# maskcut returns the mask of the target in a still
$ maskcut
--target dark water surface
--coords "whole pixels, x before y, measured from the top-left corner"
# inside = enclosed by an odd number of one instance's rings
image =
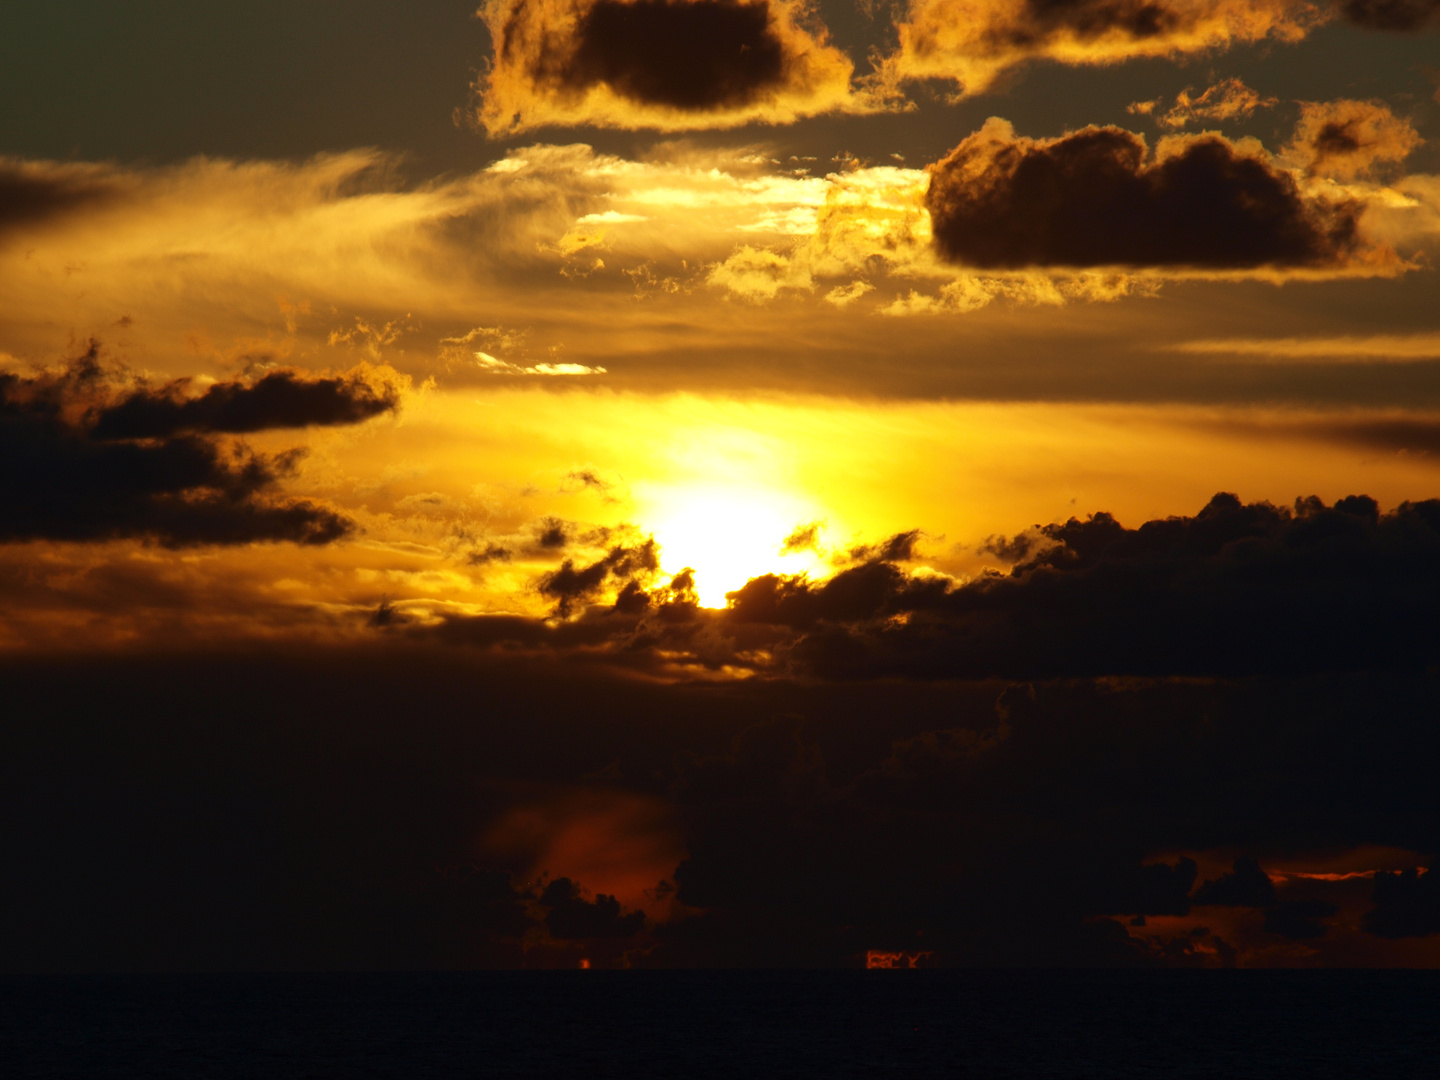
[[[466,1077],[633,1076],[646,1078],[911,1076],[1002,1077],[1419,1077],[1440,1075],[1440,972],[968,972],[920,971],[692,972],[623,971],[387,974],[281,974],[8,977],[0,980],[0,1075],[7,1077]]]

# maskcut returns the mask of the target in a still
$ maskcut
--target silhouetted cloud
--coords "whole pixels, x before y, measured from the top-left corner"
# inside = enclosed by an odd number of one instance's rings
[[[1182,56],[1264,39],[1299,40],[1327,14],[1302,0],[1056,0],[911,0],[898,24],[900,48],[885,60],[881,71],[890,82],[929,78],[953,80],[969,95],[988,90],[1005,71],[1026,62],[1042,58],[1067,64],[1102,65],[1140,57]]]
[[[1216,880],[1206,880],[1195,893],[1191,901],[1197,906],[1219,906],[1261,908],[1268,908],[1276,905],[1278,900],[1273,882],[1263,871],[1255,859],[1241,856],[1234,861],[1233,870]]]
[[[297,371],[271,371],[252,383],[229,382],[212,384],[197,396],[188,395],[192,380],[181,379],[157,389],[138,390],[95,412],[91,435],[102,440],[165,438],[183,432],[249,433],[271,429],[355,424],[399,407],[399,387],[364,369],[336,376],[309,376]]]
[[[600,893],[592,900],[583,899],[579,885],[565,876],[550,882],[542,892],[539,903],[549,909],[545,917],[545,924],[552,937],[562,940],[624,938],[632,937],[644,927],[645,919],[643,912],[636,911],[623,914],[620,903],[612,896]]]
[[[1338,906],[1322,900],[1295,900],[1282,902],[1266,911],[1263,924],[1264,931],[1292,940],[1310,940],[1323,937],[1330,927],[1324,921],[1338,914]]]
[[[134,389],[114,404],[114,373],[103,368],[95,346],[62,373],[35,375],[0,374],[0,449],[9,465],[0,480],[0,542],[40,539],[87,541],[126,537],[148,538],[170,546],[285,540],[319,545],[340,539],[354,530],[350,519],[312,501],[279,497],[278,483],[296,469],[302,450],[266,455],[216,441],[214,431],[253,430],[290,422],[303,415],[322,416],[329,422],[347,422],[335,412],[367,413],[352,400],[326,390],[308,397],[304,382],[288,375],[259,394],[243,384],[218,383],[199,399],[184,399],[177,384],[158,393]]]
[[[1125,266],[1192,267],[1219,270],[1267,267],[1339,268],[1361,256],[1364,250],[1357,228],[1360,205],[1307,198],[1290,175],[1217,135],[1166,140],[1152,159],[1141,136],[1114,127],[1091,127],[1049,141],[1018,137],[1009,123],[994,117],[932,168],[927,200],[939,253],[953,262],[986,268]]]
[[[864,564],[820,583],[771,575],[754,579],[734,594],[725,618],[729,624],[761,623],[787,629],[771,646],[799,669],[836,677],[890,674],[937,677],[1050,677],[1116,675],[1234,675],[1362,668],[1420,669],[1440,655],[1440,633],[1432,632],[1422,612],[1440,600],[1440,576],[1425,569],[1440,552],[1440,501],[1407,503],[1383,517],[1369,497],[1349,497],[1329,506],[1314,498],[1298,500],[1293,510],[1221,494],[1194,517],[1152,521],[1130,530],[1105,513],[1038,529],[1050,545],[1005,576],[984,576],[961,586],[940,577],[909,576],[887,561]]]
[[[672,129],[731,126],[753,120],[784,122],[806,115],[859,107],[850,90],[851,61],[827,43],[827,36],[790,0],[494,0],[481,9],[495,45],[493,66],[476,86],[482,96],[478,117],[491,134],[504,134],[553,123]]]
[[[1378,872],[1374,880],[1374,908],[1365,915],[1364,926],[1367,931],[1382,938],[1397,939],[1440,934],[1440,876],[1433,867],[1422,874],[1417,867],[1398,873]]]
[[[818,552],[820,545],[819,537],[825,526],[825,521],[814,521],[809,523],[797,525],[785,538],[780,548],[781,554],[789,554],[809,550]]]
[[[659,567],[658,548],[652,538],[636,545],[615,545],[605,556],[587,566],[577,567],[573,560],[566,559],[558,569],[545,575],[538,585],[540,593],[557,600],[560,614],[569,614],[577,602],[592,597],[610,580],[625,582],[636,575],[653,574]]]

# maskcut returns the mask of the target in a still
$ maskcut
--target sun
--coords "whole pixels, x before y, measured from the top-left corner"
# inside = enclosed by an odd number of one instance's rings
[[[768,573],[813,573],[821,568],[821,561],[812,549],[781,555],[782,544],[796,526],[820,517],[813,506],[788,494],[752,488],[710,486],[657,492],[656,508],[646,521],[661,549],[662,569],[673,574],[687,567],[693,568],[700,605],[719,609],[726,605],[725,593],[739,589],[751,578]]]

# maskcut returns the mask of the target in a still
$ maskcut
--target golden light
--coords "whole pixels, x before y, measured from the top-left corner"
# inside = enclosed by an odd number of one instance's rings
[[[815,573],[824,566],[813,549],[781,554],[785,539],[797,526],[819,518],[816,508],[799,498],[766,489],[731,486],[708,486],[653,490],[645,500],[657,506],[643,518],[661,548],[662,569],[670,575],[692,567],[701,606],[724,608],[726,593],[742,587],[750,578],[768,573]]]

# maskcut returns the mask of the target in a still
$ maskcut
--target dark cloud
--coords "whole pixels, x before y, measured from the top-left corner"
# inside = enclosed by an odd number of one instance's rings
[[[785,537],[780,549],[782,554],[791,554],[807,550],[818,551],[820,546],[819,536],[825,525],[825,521],[816,521],[798,525]]]
[[[0,160],[0,232],[41,223],[86,207],[105,204],[120,195],[120,187],[114,178],[98,167],[91,165],[61,165]]]
[[[494,541],[488,541],[483,548],[478,548],[470,552],[466,557],[467,565],[480,566],[497,561],[509,561],[512,557],[512,550]]]
[[[1278,900],[1273,882],[1263,871],[1256,860],[1250,857],[1240,857],[1235,860],[1231,872],[1214,881],[1206,880],[1194,894],[1193,903],[1197,906],[1214,906],[1268,908],[1275,906]]]
[[[1099,915],[1129,914],[1134,916],[1187,915],[1191,905],[1189,894],[1197,875],[1198,868],[1193,860],[1182,858],[1174,864],[1159,863],[1119,868],[1097,880],[1092,895],[1086,898],[1087,913]]]
[[[813,679],[664,683],[513,646],[497,654],[458,637],[419,638],[421,626],[345,648],[271,647],[159,656],[12,657],[0,664],[9,720],[0,733],[0,857],[7,869],[0,918],[26,932],[0,936],[0,968],[33,970],[574,965],[579,954],[647,965],[859,966],[867,949],[931,951],[940,965],[1195,963],[1194,949],[1159,955],[1124,920],[1185,910],[1195,866],[1161,851],[1251,850],[1293,854],[1380,845],[1425,852],[1440,846],[1440,793],[1431,782],[1440,687],[1435,675],[1323,675],[1293,679],[835,684]],[[476,840],[535,805],[534,790],[590,789],[599,773],[611,789],[669,805],[684,835],[672,911],[612,897],[615,890],[559,865],[543,880],[528,848],[518,861],[482,858]],[[1291,906],[1270,927],[1290,934],[1334,925],[1311,944],[1326,949],[1347,916]],[[580,631],[533,621],[554,648]],[[1236,912],[1262,938],[1264,913]],[[631,848],[603,847],[622,870]],[[576,835],[606,837],[599,824]]]
[[[555,122],[667,128],[732,124],[739,118],[779,121],[850,106],[852,62],[830,45],[805,8],[788,0],[497,0],[482,9],[495,43],[495,63],[481,83],[480,121],[494,134]]]
[[[1049,546],[1006,575],[990,574],[960,586],[938,577],[909,576],[889,561],[866,562],[822,582],[772,575],[753,579],[733,595],[723,622],[738,629],[753,623],[775,628],[769,647],[795,669],[829,677],[1036,678],[1114,675],[1222,676],[1367,668],[1422,670],[1440,656],[1440,635],[1425,614],[1440,598],[1440,500],[1405,504],[1385,516],[1368,497],[1352,496],[1329,506],[1314,498],[1298,500],[1294,509],[1218,495],[1199,513],[1126,528],[1106,513],[1037,528]]]
[[[745,105],[786,79],[786,59],[783,44],[771,25],[769,6],[764,0],[749,3],[738,0],[597,0],[579,21],[574,52],[566,62],[535,72],[539,80],[551,80],[568,89],[581,89],[604,82],[623,97],[645,104],[659,104],[681,109],[704,110]]]
[[[932,218],[936,247],[944,258],[965,265],[990,268],[1117,265],[1225,269],[1342,266],[1359,253],[1358,205],[1322,203],[1305,197],[1289,175],[1218,136],[1196,136],[1172,152],[1150,159],[1142,137],[1114,127],[1091,127],[1049,141],[1018,138],[1008,123],[993,118],[932,168],[926,203]]]
[[[653,538],[635,545],[616,545],[603,557],[588,565],[577,567],[573,560],[566,559],[558,569],[544,576],[538,586],[541,593],[556,600],[560,614],[567,616],[578,602],[591,598],[608,582],[615,581],[626,583],[637,575],[652,575],[659,567],[658,549]]]
[[[140,389],[97,411],[90,433],[99,440],[166,438],[183,432],[251,433],[271,429],[355,424],[399,407],[398,387],[368,377],[365,371],[326,377],[310,377],[296,371],[271,371],[253,383],[224,382],[211,385],[198,395],[189,395],[191,379],[178,380],[158,389]]]
[[[62,373],[34,376],[0,375],[0,452],[7,464],[0,481],[0,543],[39,539],[88,541],[137,536],[173,546],[281,541],[328,543],[350,534],[354,524],[337,512],[307,500],[287,499],[276,494],[281,481],[295,470],[302,451],[263,456],[240,445],[222,445],[204,425],[205,409],[184,423],[170,423],[165,417],[190,416],[174,388],[167,388],[142,441],[103,428],[112,401],[115,374],[97,360],[98,348],[94,347]],[[255,410],[245,404],[248,387],[217,383],[217,401],[242,403],[229,412],[223,407],[211,412],[221,417],[255,416]],[[124,401],[150,400],[146,390],[132,392]]]
[[[917,559],[916,547],[924,534],[918,528],[895,534],[878,544],[852,547],[848,553],[853,560],[891,562],[908,562]]]
[[[600,893],[592,900],[583,899],[580,885],[565,876],[549,882],[541,894],[539,903],[549,909],[545,917],[545,924],[551,936],[561,940],[631,938],[643,929],[646,920],[643,912],[636,911],[622,914],[622,907],[615,897]]]
[[[1310,940],[1322,937],[1331,929],[1324,920],[1330,919],[1338,913],[1338,905],[1320,900],[1294,900],[1282,902],[1267,910],[1263,922],[1263,931],[1292,940]]]
[[[1402,32],[1412,32],[1424,29],[1427,25],[1440,19],[1440,0],[1339,0],[1338,9],[1345,21],[1371,29]]]
[[[986,35],[997,51],[1007,52],[1016,47],[1033,46],[1067,32],[1082,42],[1118,34],[1135,40],[1169,35],[1194,23],[1196,14],[1153,0],[1021,0],[1013,22],[991,26]]]
[[[1367,931],[1382,938],[1395,939],[1440,935],[1440,878],[1433,867],[1422,874],[1417,867],[1398,873],[1379,872],[1375,875],[1374,898],[1375,907],[1365,915],[1364,926]]]

